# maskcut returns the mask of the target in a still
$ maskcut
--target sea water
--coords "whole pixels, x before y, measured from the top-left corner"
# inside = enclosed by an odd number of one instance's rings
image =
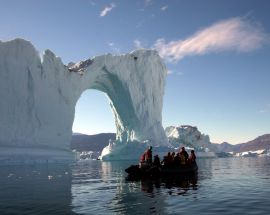
[[[270,210],[270,157],[259,157],[255,158],[230,158],[198,159],[198,177],[176,181],[164,180],[146,181],[128,181],[124,169],[134,162],[105,162],[92,160],[79,162],[68,165],[43,164],[0,166],[0,215],[27,214],[97,214],[269,214]]]

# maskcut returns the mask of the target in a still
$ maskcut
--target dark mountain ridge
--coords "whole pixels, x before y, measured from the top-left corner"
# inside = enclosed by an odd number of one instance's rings
[[[81,152],[84,151],[98,151],[100,152],[104,147],[108,145],[110,139],[115,141],[116,135],[115,133],[103,133],[92,135],[88,135],[76,133],[74,133],[72,137],[71,147],[72,151],[74,149]],[[214,144],[220,152],[234,152],[236,153],[248,151],[253,151],[265,149],[269,150],[270,148],[270,134],[265,134],[258,137],[253,140],[244,143],[233,145],[229,143],[225,142],[220,144]]]
[[[247,142],[234,145],[230,144],[226,142],[219,144],[214,144],[218,147],[219,151],[226,152],[234,152],[236,153],[249,151],[253,151],[265,149],[270,149],[270,134],[265,134],[258,137],[253,140]]]
[[[76,133],[74,135],[73,133],[71,144],[70,146],[72,150],[75,149],[75,150],[80,152],[85,151],[98,151],[100,152],[104,147],[108,145],[110,139],[115,141],[116,135],[115,133],[102,133],[93,135],[89,135]]]

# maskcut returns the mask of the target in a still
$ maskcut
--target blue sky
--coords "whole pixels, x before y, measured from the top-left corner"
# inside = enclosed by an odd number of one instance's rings
[[[121,1],[71,0],[0,0],[0,40],[4,41],[19,37],[30,40],[40,52],[49,49],[62,58],[64,63],[75,62],[108,52],[116,54],[129,52],[137,48],[156,48],[159,52],[165,63],[169,72],[166,83],[163,112],[163,126],[173,125],[190,124],[198,127],[200,131],[210,135],[211,141],[218,142],[227,141],[234,144],[244,142],[266,133],[270,133],[270,4],[269,0],[156,0]],[[113,117],[106,96],[102,93],[89,89],[81,97],[76,106],[76,116],[73,127],[74,131],[85,133],[114,132],[115,128]]]

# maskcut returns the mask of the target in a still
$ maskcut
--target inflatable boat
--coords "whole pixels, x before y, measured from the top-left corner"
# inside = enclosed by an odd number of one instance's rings
[[[138,179],[145,178],[150,178],[171,177],[181,177],[190,176],[196,174],[197,174],[198,168],[198,167],[195,161],[193,164],[191,164],[183,166],[160,166],[158,167],[151,164],[136,165],[132,165],[126,169],[125,170],[128,174],[129,179],[130,178]]]

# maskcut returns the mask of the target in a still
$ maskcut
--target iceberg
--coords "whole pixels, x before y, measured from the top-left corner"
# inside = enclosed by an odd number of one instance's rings
[[[179,145],[182,145],[186,147],[194,148],[199,151],[199,148],[207,148],[212,147],[209,136],[201,133],[196,126],[186,125],[180,125],[178,126],[170,126],[166,127],[165,132],[169,140],[173,147],[179,147]]]
[[[169,142],[173,147],[178,148],[182,146],[186,147],[188,150],[195,149],[197,157],[216,157],[216,155],[217,149],[215,145],[210,142],[210,140],[209,136],[201,133],[196,126],[186,125],[180,125],[178,126],[170,126],[165,129],[165,132],[168,138]]]
[[[55,159],[72,159],[72,154],[69,149],[72,133],[72,127],[76,104],[82,93],[88,89],[95,89],[105,93],[110,101],[110,106],[114,116],[116,129],[116,140],[110,150],[105,149],[103,156],[122,153],[125,146],[132,148],[134,143],[147,143],[153,146],[168,146],[168,141],[162,126],[162,110],[165,82],[167,71],[157,52],[153,50],[137,50],[127,54],[116,56],[107,54],[82,61],[75,64],[64,65],[59,57],[47,49],[41,57],[31,42],[21,39],[14,40],[0,43],[0,157],[6,159],[20,158],[24,159],[37,158],[48,160]]]

